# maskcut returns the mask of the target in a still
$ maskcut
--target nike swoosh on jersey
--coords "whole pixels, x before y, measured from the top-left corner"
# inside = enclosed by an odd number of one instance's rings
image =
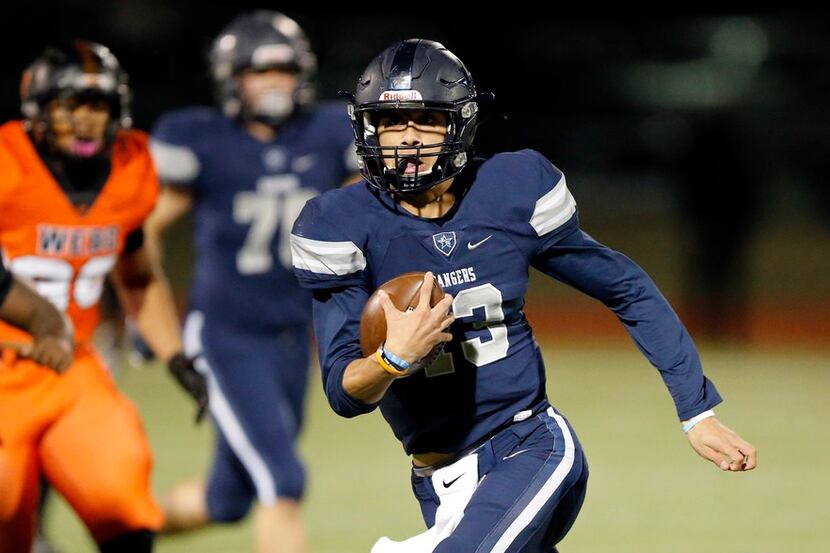
[[[492,238],[492,235],[488,235],[487,237],[478,242],[474,243],[468,242],[467,246],[469,250],[473,250],[477,248],[483,244],[491,238]]]
[[[455,482],[463,476],[463,474],[461,474],[448,482],[446,481],[442,481],[444,488],[448,488],[452,486]]]

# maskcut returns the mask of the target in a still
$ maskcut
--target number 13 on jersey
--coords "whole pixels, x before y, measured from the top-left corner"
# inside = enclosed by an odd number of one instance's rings
[[[465,359],[469,362],[478,367],[497,361],[506,357],[509,346],[508,334],[504,319],[504,312],[502,307],[503,295],[491,282],[474,287],[459,291],[454,298],[452,308],[457,320],[474,317],[476,310],[483,309],[484,320],[473,322],[473,329],[488,329],[491,340],[484,342],[480,336],[460,342],[461,350]],[[425,370],[427,378],[455,372],[454,361],[451,353],[443,353]]]

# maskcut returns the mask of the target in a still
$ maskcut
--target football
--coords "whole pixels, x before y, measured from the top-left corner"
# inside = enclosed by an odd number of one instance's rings
[[[368,356],[377,350],[386,338],[386,321],[384,312],[381,306],[378,291],[382,290],[386,291],[395,307],[402,311],[415,309],[419,303],[420,291],[424,278],[425,272],[409,272],[396,277],[384,283],[369,298],[362,312],[360,322],[360,344],[363,355]],[[422,369],[435,359],[442,349],[443,344],[439,344],[423,358],[419,362],[413,369]],[[444,297],[444,292],[435,278],[429,305],[434,306]]]

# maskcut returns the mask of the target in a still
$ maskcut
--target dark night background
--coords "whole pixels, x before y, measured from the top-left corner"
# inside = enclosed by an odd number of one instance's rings
[[[554,18],[528,9],[484,10],[475,4],[447,4],[445,13],[426,3],[418,9],[326,10],[309,5],[238,2],[171,3],[158,0],[62,1],[5,10],[0,81],[0,114],[3,120],[19,116],[18,88],[20,72],[46,45],[80,37],[108,44],[131,75],[136,126],[147,130],[164,110],[213,100],[204,57],[211,40],[234,15],[251,8],[276,8],[295,18],[308,33],[319,60],[318,96],[331,100],[339,89],[351,89],[366,62],[395,40],[417,36],[440,41],[464,61],[481,89],[495,92],[500,112],[480,133],[481,153],[532,147],[543,152],[567,174],[586,229],[601,240],[628,253],[646,267],[695,328],[716,338],[744,340],[826,340],[830,285],[830,193],[826,184],[830,145],[830,24],[818,17],[800,14],[704,13],[665,15],[562,14]],[[583,306],[560,287],[539,282],[533,293],[541,305]],[[183,283],[185,271],[172,268],[173,279]]]
[[[135,125],[147,131],[164,110],[213,102],[205,57],[211,39],[237,14],[252,9],[278,9],[297,20],[309,36],[319,60],[318,92],[321,99],[335,99],[338,89],[350,90],[371,58],[396,40],[420,36],[440,41],[464,61],[480,89],[495,92],[499,111],[479,133],[478,148],[484,154],[530,147],[541,151],[566,173],[585,231],[641,263],[679,312],[700,347],[705,368],[727,400],[717,415],[759,448],[760,470],[731,479],[694,457],[676,426],[669,396],[614,316],[605,307],[546,277],[534,276],[525,308],[547,359],[549,397],[574,421],[591,462],[592,481],[583,514],[561,549],[565,552],[830,551],[826,522],[830,433],[826,426],[830,331],[830,22],[813,14],[702,10],[676,14],[607,12],[597,4],[545,4],[554,17],[510,1],[485,8],[483,2],[344,3],[332,11],[310,2],[172,2],[161,0],[7,0],[0,9],[0,120],[18,118],[20,72],[48,45],[83,37],[109,45],[131,76]],[[315,552],[365,551],[383,533],[400,540],[424,529],[409,487],[409,463],[379,415],[345,421],[332,413],[314,377],[303,447],[312,481],[306,511]],[[122,361],[116,371],[119,387],[139,406],[155,455],[153,491],[160,499],[179,480],[207,473],[213,445],[209,425],[193,426],[193,404],[162,369]],[[159,538],[159,552],[251,551],[251,526],[224,525],[192,535]],[[69,508],[59,503],[46,509],[46,530],[61,552],[97,551]],[[188,220],[168,231],[166,268],[184,306],[192,253]]]

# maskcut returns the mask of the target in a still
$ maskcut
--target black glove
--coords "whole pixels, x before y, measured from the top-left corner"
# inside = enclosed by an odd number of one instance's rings
[[[172,356],[168,362],[168,369],[185,391],[194,398],[198,405],[198,409],[196,419],[196,423],[200,422],[206,413],[208,402],[207,384],[205,377],[194,368],[193,359],[188,358],[181,352]]]

